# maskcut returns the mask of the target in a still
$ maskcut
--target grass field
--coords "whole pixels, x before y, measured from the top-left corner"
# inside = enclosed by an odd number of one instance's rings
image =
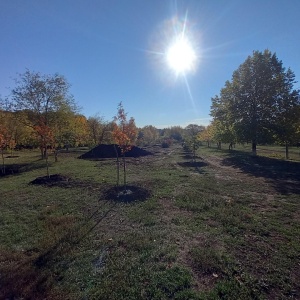
[[[247,153],[248,147],[238,147],[231,151],[200,147],[196,162],[179,146],[175,145],[168,149],[152,148],[154,155],[137,158],[128,158],[128,188],[134,192],[128,197],[114,197],[113,193],[116,180],[116,159],[106,159],[95,161],[77,159],[79,152],[61,153],[57,163],[50,157],[50,174],[62,174],[69,180],[43,185],[29,184],[38,177],[46,175],[45,163],[39,157],[39,152],[16,152],[17,157],[5,159],[11,174],[0,177],[0,299],[262,299],[300,299],[300,163],[297,159],[298,150],[294,148],[295,156],[289,161],[277,159],[278,149],[259,151],[260,156],[252,157]]]

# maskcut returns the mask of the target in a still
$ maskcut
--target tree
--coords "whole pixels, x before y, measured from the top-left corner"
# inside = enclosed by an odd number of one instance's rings
[[[205,127],[200,125],[194,124],[189,124],[185,129],[186,134],[184,135],[186,136],[185,141],[186,146],[192,151],[193,155],[193,160],[195,160],[196,154],[196,150],[199,148],[200,142],[198,138],[199,132],[200,134],[203,130],[204,132]]]
[[[8,111],[4,110],[4,106],[5,106],[7,110],[7,105],[4,105],[4,101],[0,100],[0,146],[2,161],[2,173],[5,174],[5,165],[4,152],[8,147],[13,146],[14,142],[12,139],[12,130],[8,130],[13,128],[9,128],[10,123],[9,121],[11,116],[10,115]]]
[[[75,112],[77,108],[72,96],[69,93],[70,86],[64,77],[58,74],[50,75],[41,75],[40,73],[27,70],[24,74],[19,74],[19,78],[15,79],[16,86],[12,91],[13,102],[16,111],[26,111],[28,121],[26,125],[36,129],[40,126],[46,126],[52,129],[58,121],[59,114],[57,112],[62,111],[66,112],[67,111]],[[45,153],[42,153],[42,157],[45,158]]]
[[[5,167],[4,150],[8,147],[10,138],[9,139],[8,132],[6,129],[7,128],[2,127],[1,129],[0,127],[0,146],[2,161],[2,173],[5,174]]]
[[[253,154],[256,155],[256,147],[257,143],[265,143],[274,141],[274,135],[280,121],[283,117],[282,111],[287,102],[290,102],[289,106],[294,107],[299,105],[299,91],[293,90],[293,86],[295,82],[293,74],[291,70],[285,71],[281,61],[278,60],[276,54],[272,54],[268,49],[263,52],[254,51],[252,55],[247,58],[232,75],[232,80],[225,83],[225,87],[221,89],[220,96],[212,97],[211,115],[227,128],[231,128],[233,134],[239,142],[246,142],[251,141]],[[283,126],[290,126],[292,120],[290,120]]]
[[[207,147],[209,147],[211,146],[211,142],[213,139],[213,127],[212,125],[208,125],[208,126],[204,128],[201,132],[198,133],[197,137],[199,141],[205,141],[207,143]]]
[[[148,126],[145,126],[139,130],[139,136],[138,140],[140,144],[145,145],[152,145],[156,143],[158,141],[159,137],[159,132],[157,128],[151,125],[146,125]]]
[[[171,139],[178,142],[182,142],[184,139],[185,131],[182,127],[178,126],[171,126],[171,127],[163,129],[163,138],[166,139]]]
[[[113,137],[118,146],[121,150],[123,161],[124,186],[126,192],[126,164],[125,153],[131,150],[133,144],[134,144],[137,137],[137,129],[134,118],[131,117],[128,121],[127,116],[123,107],[122,102],[120,102],[118,106],[118,112],[114,119]],[[117,154],[117,185],[119,185],[119,160]]]
[[[43,153],[44,153],[46,162],[47,174],[48,177],[50,177],[49,173],[48,154],[48,148],[54,148],[55,139],[52,131],[50,127],[44,124],[46,123],[42,122],[40,123],[42,124],[35,126],[35,131],[39,138],[39,142],[42,154]]]
[[[201,139],[206,140],[207,138],[212,140],[214,140],[217,144],[218,149],[221,149],[222,145],[222,143],[228,143],[231,145],[236,142],[236,138],[234,134],[234,131],[231,125],[216,119],[209,125],[210,127],[208,138],[206,132],[203,137],[201,134]]]
[[[87,121],[91,144],[95,146],[96,145],[101,144],[110,140],[109,133],[110,135],[110,126],[109,122],[105,121],[104,118],[97,115],[96,115],[92,117],[89,117]]]
[[[286,73],[286,83],[281,91],[284,96],[277,100],[280,104],[278,106],[278,114],[279,116],[274,126],[275,135],[276,141],[280,143],[285,145],[285,156],[287,160],[289,157],[288,147],[299,141],[300,136],[297,129],[300,119],[300,104],[299,91],[293,90],[293,84],[295,81],[295,75],[289,68]]]

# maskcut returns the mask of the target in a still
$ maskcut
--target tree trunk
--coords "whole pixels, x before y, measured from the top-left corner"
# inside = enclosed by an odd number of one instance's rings
[[[2,173],[5,174],[5,166],[4,155],[4,151],[2,148],[1,152],[2,160]]]
[[[257,154],[256,145],[257,147],[256,141],[252,141],[252,153],[255,157]]]
[[[289,159],[289,155],[288,142],[285,142],[285,158],[288,159]]]
[[[55,148],[54,150],[55,162],[58,162],[58,150]]]
[[[117,192],[119,195],[119,180],[120,174],[119,176],[120,171],[119,173],[120,166],[118,152],[115,144],[114,147],[117,159]]]
[[[45,158],[44,154],[44,150],[43,147],[40,147],[41,154],[41,158],[44,159]]]
[[[47,148],[46,146],[44,153],[46,162],[47,176],[49,179],[50,177],[49,170],[48,157]]]
[[[125,193],[127,189],[126,184],[126,163],[125,152],[123,155],[123,164],[124,178],[124,187]]]
[[[194,142],[193,147],[193,162],[195,162],[196,160],[195,156],[196,158],[195,152],[196,154],[196,147]]]

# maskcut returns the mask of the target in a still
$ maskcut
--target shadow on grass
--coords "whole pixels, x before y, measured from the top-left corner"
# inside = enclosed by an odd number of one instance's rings
[[[15,175],[36,170],[45,168],[46,170],[46,163],[25,163],[21,164],[11,164],[5,165],[5,173],[4,175],[1,171],[0,173],[0,177],[3,176]],[[50,165],[51,167],[51,164]]]
[[[260,156],[252,156],[243,152],[237,151],[228,152],[228,157],[223,160],[223,164],[229,166],[239,169],[246,173],[250,174],[256,177],[262,177],[268,180],[277,191],[283,194],[287,194],[291,193],[300,194],[300,163],[298,162],[287,161],[271,158]]]
[[[206,167],[208,164],[202,161],[190,161],[186,162],[178,162],[177,164],[182,167],[184,168],[188,168],[192,169],[200,174],[204,174],[203,166],[204,167]]]
[[[114,186],[108,189],[104,192],[104,195],[105,199],[112,200],[118,202],[122,202],[127,203],[137,201],[144,201],[151,196],[151,192],[148,190],[144,188],[137,186],[131,185],[127,185],[126,188],[122,186],[118,187]]]
[[[69,299],[68,294],[64,294],[64,291],[59,291],[59,294],[56,293],[52,294],[53,288],[64,278],[66,271],[76,258],[76,253],[74,256],[74,249],[84,242],[89,235],[113,210],[117,203],[108,201],[105,201],[110,204],[106,210],[102,211],[104,207],[101,206],[88,217],[77,225],[72,226],[57,240],[52,241],[49,239],[48,246],[41,246],[41,249],[35,248],[24,251],[18,251],[10,252],[0,249],[0,281],[1,285],[0,294],[0,299]]]
[[[112,203],[106,211],[101,214],[100,212],[101,206],[96,210],[86,219],[84,223],[71,229],[60,239],[55,244],[38,256],[34,263],[39,267],[43,267],[47,266],[51,267],[52,263],[55,261],[65,253],[67,253],[73,248],[81,242],[100,224],[109,214],[112,211],[116,204]],[[90,221],[95,220],[95,225],[90,226]]]
[[[188,153],[186,153],[180,156],[180,157],[184,159],[191,159],[192,160],[193,159],[193,155]]]

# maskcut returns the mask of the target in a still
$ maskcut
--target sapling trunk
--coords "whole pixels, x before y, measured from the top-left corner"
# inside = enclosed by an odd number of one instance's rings
[[[254,141],[252,141],[252,153],[255,157],[257,153],[256,146],[256,142]]]
[[[114,145],[115,153],[116,151],[117,163],[117,192],[119,195],[119,181],[120,173],[119,175],[120,171],[119,173],[120,165],[118,153],[116,146],[117,145]]]
[[[124,185],[125,193],[127,189],[126,184],[126,162],[125,153],[123,153],[123,165],[124,179]]]
[[[5,174],[5,166],[4,155],[4,151],[2,148],[1,152],[2,160],[2,173]]]
[[[58,151],[55,147],[54,150],[55,162],[58,162]]]
[[[46,164],[47,173],[47,177],[50,178],[49,169],[48,158],[47,147],[46,147],[44,152],[45,156]]]

